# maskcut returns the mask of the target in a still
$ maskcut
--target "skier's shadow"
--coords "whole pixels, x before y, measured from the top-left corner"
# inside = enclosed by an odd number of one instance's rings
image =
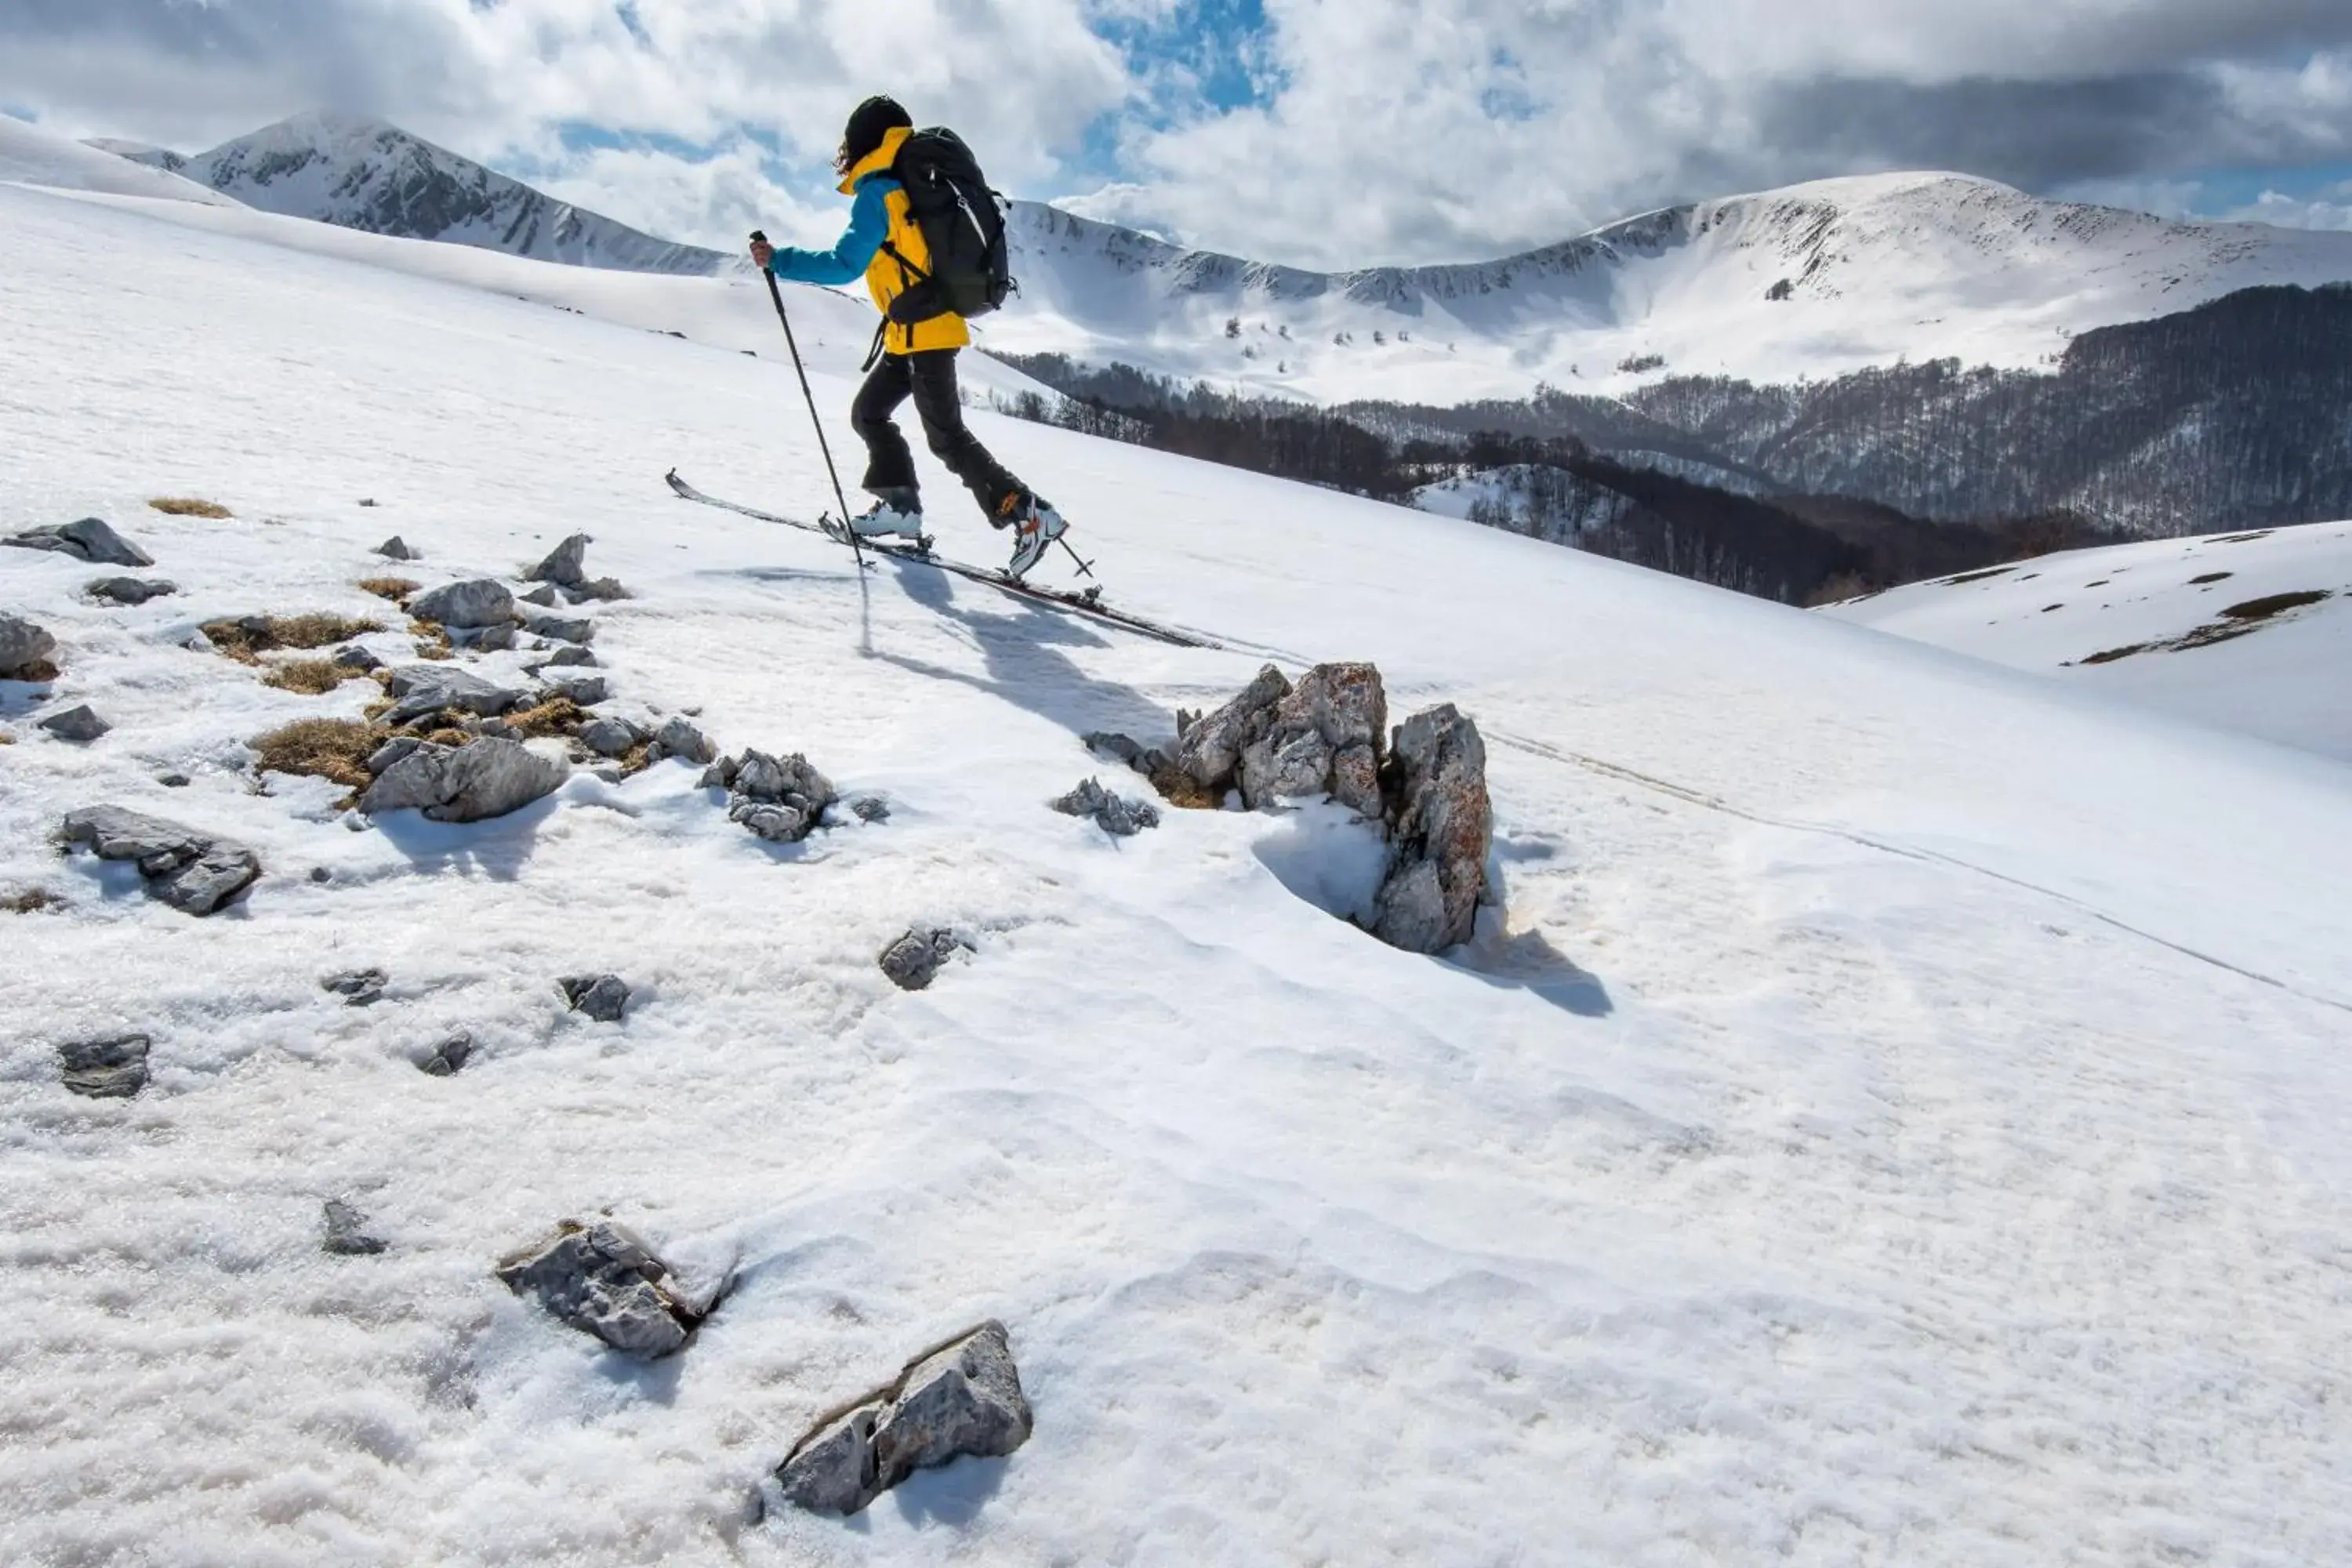
[[[869,656],[925,677],[956,681],[1007,701],[1081,736],[1099,731],[1149,731],[1168,726],[1168,714],[1135,689],[1087,674],[1065,649],[1111,647],[1111,638],[1078,619],[975,584],[972,599],[982,595],[1004,607],[1005,614],[982,613],[974,603],[959,603],[959,582],[948,574],[915,563],[893,563],[901,587],[910,599],[968,631],[982,655],[985,669],[978,674],[877,648]]]

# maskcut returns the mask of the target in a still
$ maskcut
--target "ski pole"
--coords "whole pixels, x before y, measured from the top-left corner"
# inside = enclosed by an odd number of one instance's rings
[[[862,547],[851,520],[845,495],[829,447],[775,276],[763,268],[762,274],[787,339],[788,346],[812,418],[839,510],[841,526],[850,543],[861,572],[866,567]],[[749,237],[755,243],[769,243],[762,230],[753,230]]]

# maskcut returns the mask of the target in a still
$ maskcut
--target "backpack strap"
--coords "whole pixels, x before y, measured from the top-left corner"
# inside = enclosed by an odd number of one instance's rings
[[[930,275],[928,271],[913,263],[908,258],[886,237],[880,244],[880,250],[898,263],[903,273],[911,272],[917,281],[928,280]]]

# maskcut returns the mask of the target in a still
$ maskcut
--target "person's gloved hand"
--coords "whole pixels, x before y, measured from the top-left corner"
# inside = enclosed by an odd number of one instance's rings
[[[750,246],[750,254],[756,266],[764,271],[769,268],[774,254],[773,247],[764,239],[754,239]]]

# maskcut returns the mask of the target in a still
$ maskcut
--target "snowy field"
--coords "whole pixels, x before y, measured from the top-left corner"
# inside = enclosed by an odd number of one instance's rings
[[[0,1336],[0,1538],[23,1563],[2321,1563],[2352,1560],[2352,773],[1926,647],[1453,521],[982,416],[982,434],[1072,516],[1121,604],[1217,633],[1234,652],[1192,652],[1097,629],[916,567],[857,575],[834,546],[670,499],[669,464],[716,493],[814,509],[823,474],[788,366],[341,255],[157,221],[157,207],[0,187],[0,528],[107,516],[182,590],[131,610],[86,601],[87,565],[0,549],[0,603],[58,634],[59,681],[0,689],[0,896],[47,889],[61,907],[0,917],[0,1257],[13,1297]],[[352,832],[317,782],[252,775],[246,739],[296,715],[356,712],[364,685],[302,698],[181,642],[215,616],[384,609],[353,585],[396,531],[425,583],[517,568],[575,529],[637,597],[595,612],[619,711],[691,710],[725,747],[794,751],[895,812],[778,851],[734,827],[677,762],[467,828],[397,816]],[[1266,658],[1377,660],[1396,712],[1452,700],[1487,734],[1508,919],[1449,963],[1390,951],[1318,909],[1360,873],[1365,835],[1330,813],[1187,813],[1120,843],[1043,805],[1104,765],[1077,739],[1222,700]],[[814,1414],[982,1316],[1007,1322],[1037,1426],[1017,1455],[919,1477],[853,1521],[750,1517],[749,1498]],[[638,1368],[509,1296],[490,1265],[561,1218],[611,1210],[698,1282],[738,1287],[680,1356]],[[49,846],[65,811],[102,801],[190,821],[254,845],[269,870],[243,905],[196,921]],[[154,1082],[135,1100],[79,1100],[56,1081],[58,1042],[133,1028],[154,1037]],[[912,921],[954,924],[976,948],[919,996],[892,990],[873,958]],[[609,968],[639,988],[619,1025],[565,1014],[555,977]],[[322,1256],[320,1204],[364,1208],[390,1251]],[[933,475],[942,548],[989,560],[999,543]],[[320,978],[372,963],[394,977],[384,1003],[347,1009]],[[84,749],[32,721],[87,700],[117,727]],[[416,1057],[459,1024],[482,1049],[456,1078],[425,1077]],[[228,521],[157,515],[147,497],[216,500]]]
[[[1998,569],[1916,584],[1825,608],[1822,614],[2067,681],[2080,689],[2352,763],[2352,523],[2324,523],[2063,552]]]

